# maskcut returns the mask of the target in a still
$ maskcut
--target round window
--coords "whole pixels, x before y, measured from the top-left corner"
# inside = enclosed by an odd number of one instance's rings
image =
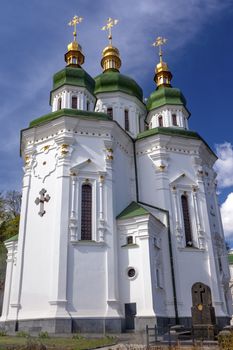
[[[136,274],[136,272],[134,268],[129,268],[128,271],[128,276],[129,278],[133,278]]]

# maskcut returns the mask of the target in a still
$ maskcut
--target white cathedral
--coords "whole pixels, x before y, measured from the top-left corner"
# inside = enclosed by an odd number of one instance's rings
[[[24,169],[21,216],[19,234],[5,242],[8,252],[3,308],[0,324],[10,331],[47,331],[51,333],[88,332],[120,332],[130,330],[143,331],[147,325],[156,326],[164,332],[168,324],[183,324],[186,328],[196,324],[204,327],[208,325],[221,328],[231,321],[231,298],[229,290],[229,269],[220,214],[216,194],[216,176],[213,167],[217,157],[197,132],[189,130],[188,121],[190,115],[183,95],[180,90],[171,86],[172,75],[160,52],[160,60],[156,67],[154,79],[157,85],[145,104],[142,89],[133,79],[120,73],[121,61],[118,49],[112,45],[111,36],[109,45],[103,50],[101,64],[103,72],[94,79],[82,68],[84,57],[81,47],[76,41],[76,27],[73,40],[69,45],[65,55],[66,67],[54,75],[52,90],[50,94],[51,113],[32,121],[27,129],[21,130],[21,154],[24,160]],[[164,41],[160,36],[154,45],[161,45]]]

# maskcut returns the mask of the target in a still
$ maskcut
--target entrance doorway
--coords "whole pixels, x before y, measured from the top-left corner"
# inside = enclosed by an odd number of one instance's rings
[[[125,306],[125,324],[126,330],[131,330],[135,329],[135,323],[136,307],[136,303],[126,303]]]

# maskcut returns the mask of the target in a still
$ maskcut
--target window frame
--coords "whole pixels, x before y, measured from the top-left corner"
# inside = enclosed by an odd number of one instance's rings
[[[59,97],[57,101],[57,110],[61,110],[62,108],[62,97]]]
[[[106,113],[112,120],[113,118],[113,108],[111,107],[107,107]]]
[[[158,117],[158,125],[159,127],[163,127],[164,126],[163,123],[163,117],[164,116],[160,115]]]
[[[190,213],[190,207],[189,202],[190,200],[187,194],[188,193],[182,193],[180,197],[181,205],[182,218],[183,220],[182,221],[184,233],[185,243],[185,247],[189,248],[190,247],[194,247],[194,242],[193,238],[192,225]],[[184,198],[185,200],[185,201],[183,200]]]
[[[87,183],[92,186],[92,230],[91,241],[97,241],[98,239],[97,224],[97,217],[98,201],[97,203],[98,199],[97,190],[99,194],[99,190],[97,178],[93,177],[91,178],[87,176],[83,175],[82,175],[78,177],[77,182],[76,198],[77,202],[78,224],[78,241],[83,242],[87,241],[88,242],[87,240],[82,240],[81,237],[81,219],[82,219],[81,215],[82,201],[82,185]]]
[[[78,109],[78,99],[76,95],[72,95],[71,100],[71,108],[74,109]],[[73,104],[75,98],[76,104],[75,102],[75,106],[74,108]]]
[[[80,226],[81,224],[80,231],[80,237],[82,241],[90,241],[92,240],[93,230],[92,228],[93,224],[93,204],[92,185],[88,182],[82,184],[81,189],[81,219]],[[85,227],[85,223],[82,221],[84,221],[83,214],[84,211],[90,218],[88,216],[89,222],[86,229]],[[84,188],[88,188],[90,189],[90,193],[84,193]],[[84,195],[86,200],[84,203]],[[89,197],[91,198],[89,200],[88,196]],[[86,205],[89,204],[89,207]],[[87,212],[90,211],[90,213]]]
[[[126,109],[124,111],[124,122],[125,130],[129,132],[130,131],[129,116],[129,111],[130,110]]]

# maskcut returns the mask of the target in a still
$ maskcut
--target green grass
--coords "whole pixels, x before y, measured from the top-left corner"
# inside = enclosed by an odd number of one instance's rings
[[[75,335],[77,336],[71,338],[49,337],[50,338],[30,337],[4,336],[0,337],[0,350],[10,350],[17,349],[24,350],[29,350],[33,349],[38,350],[42,349],[42,344],[50,349],[69,350],[76,350],[93,349],[99,347],[110,346],[116,343],[116,339],[112,337],[96,338],[87,338]]]

